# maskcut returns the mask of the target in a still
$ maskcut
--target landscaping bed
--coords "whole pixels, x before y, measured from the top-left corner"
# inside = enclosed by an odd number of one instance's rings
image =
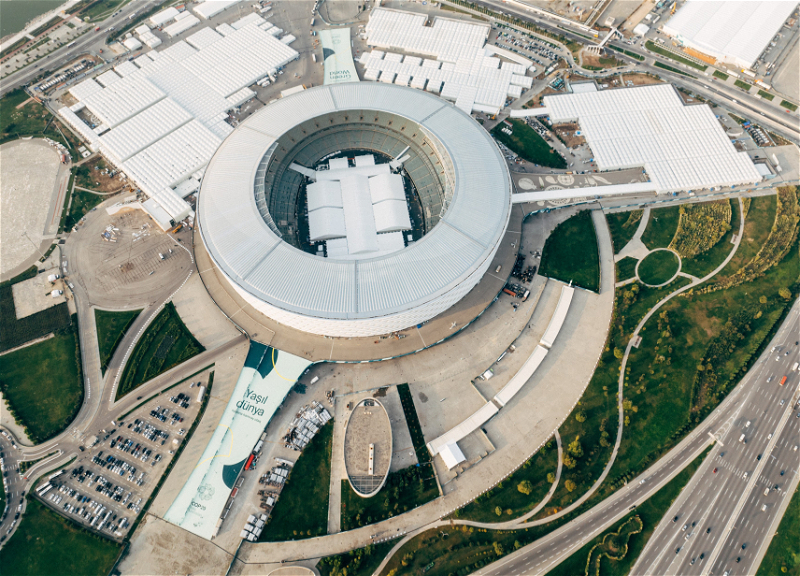
[[[116,349],[130,326],[138,316],[141,310],[123,311],[109,311],[96,309],[94,313],[95,318],[102,371],[105,372],[109,362],[113,356]]]
[[[333,431],[333,420],[329,420],[306,446],[292,468],[284,487],[259,539],[260,542],[269,542],[301,539],[327,534],[327,528]]]
[[[492,135],[523,159],[541,166],[560,169],[566,168],[566,161],[534,130],[523,121],[515,119],[510,119],[500,123],[491,130]],[[512,130],[512,135],[502,132],[503,128]]]
[[[8,541],[4,543],[2,554],[3,573],[16,576],[49,576],[108,575],[120,552],[120,545],[80,527],[69,520],[52,511],[39,501],[29,497],[25,513],[20,520],[20,525]]]
[[[140,385],[205,350],[183,323],[172,302],[168,302],[141,336],[127,362],[118,387],[116,398],[119,399]]]
[[[682,57],[666,49],[662,48],[655,43],[647,39],[645,46],[648,50],[696,69],[704,72],[709,66],[699,64],[687,58]]]
[[[600,268],[599,255],[596,235],[590,211],[584,210],[559,224],[547,239],[543,248],[539,273],[543,276],[554,278],[595,292],[599,292],[600,276]]]
[[[797,489],[794,494],[762,561],[755,576],[773,576],[779,574],[786,574],[790,576],[800,576],[800,554],[798,554],[798,542],[800,542],[800,489]]]
[[[652,286],[656,285],[660,285],[668,281],[678,272],[679,266],[679,259],[671,250],[659,250],[648,255],[640,262],[638,269],[638,275],[641,281]]]
[[[55,436],[67,428],[77,414],[83,401],[84,389],[82,377],[76,319],[73,324],[59,331],[54,337],[0,356],[0,388],[12,414],[20,425],[24,427],[30,439],[37,444]]]
[[[364,498],[355,493],[348,480],[342,480],[341,495],[342,493],[341,528],[345,531],[381,521],[403,513],[428,502],[439,496],[438,488],[430,465],[425,466],[412,466],[389,474],[385,485],[377,494],[369,498]]]

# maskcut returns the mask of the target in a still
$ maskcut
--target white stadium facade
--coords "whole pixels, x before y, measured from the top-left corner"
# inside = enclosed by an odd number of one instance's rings
[[[198,200],[198,223],[202,241],[231,288],[258,311],[278,322],[305,332],[334,337],[362,337],[386,334],[425,322],[457,303],[480,281],[493,259],[509,223],[512,187],[507,165],[490,135],[470,116],[444,100],[414,89],[377,83],[350,83],[315,87],[278,100],[249,117],[221,145],[206,168]]]

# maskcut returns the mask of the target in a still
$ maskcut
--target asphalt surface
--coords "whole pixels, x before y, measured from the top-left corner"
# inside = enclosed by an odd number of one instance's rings
[[[800,373],[790,370],[800,358],[800,346],[794,345],[798,335],[798,311],[797,306],[785,323],[793,329],[772,344],[777,347],[751,370],[753,382],[742,410],[660,524],[633,570],[632,574],[722,574],[727,570],[731,575],[756,573],[758,566],[755,562],[759,548],[768,544],[773,534],[772,526],[781,510],[781,501],[790,497],[800,469],[800,450],[793,450],[800,442],[800,408],[796,405]],[[785,386],[778,384],[784,375],[788,376]],[[743,434],[745,442],[738,441]]]
[[[93,29],[76,39],[72,47],[57,50],[5,78],[0,86],[0,97],[17,88],[28,84],[45,71],[53,71],[84,54],[90,51],[98,56],[101,49],[107,50],[106,45],[106,38],[110,35],[109,27],[120,29],[130,23],[129,16],[135,12],[140,14],[165,0],[137,0],[126,5],[117,16],[105,19],[100,25],[101,30],[95,33]]]
[[[766,499],[761,496],[765,487],[762,477],[772,483],[775,469],[785,469],[787,475],[797,471],[797,456],[791,443],[792,436],[797,440],[800,421],[793,413],[800,411],[788,405],[793,392],[787,386],[797,387],[798,374],[784,387],[779,387],[780,376],[767,383],[767,371],[778,373],[797,361],[798,315],[800,311],[800,301],[796,301],[790,313],[766,350],[745,377],[723,403],[677,446],[637,478],[591,509],[548,535],[477,572],[483,575],[544,574],[630,512],[638,505],[656,492],[718,438],[724,446],[717,444],[691,482],[705,483],[707,467],[717,467],[739,483],[730,507],[722,506],[723,502],[709,502],[707,494],[695,498],[689,490],[684,490],[680,498],[690,498],[710,509],[715,516],[706,520],[723,525],[711,529],[717,538],[726,533],[723,526],[728,522],[724,510],[730,515],[734,510],[738,497],[748,497],[747,503],[739,516],[746,525],[725,541],[718,558],[721,564],[733,563],[740,568],[730,574],[748,574],[754,571],[752,564],[735,564],[735,557],[741,555],[741,543],[746,543],[753,556],[757,548],[768,543],[774,531],[766,528],[778,508],[776,500],[783,497],[775,490]],[[702,518],[703,512],[685,510],[669,535],[676,530],[680,533],[680,542],[673,547],[670,540],[660,546],[651,542],[644,554],[663,555],[666,566],[651,567],[647,564],[637,574],[688,574],[690,558],[703,552],[696,542],[702,542],[700,533],[690,537],[689,548],[676,555],[675,548],[686,543],[683,524],[694,521],[704,537],[707,524]],[[741,433],[741,426],[750,418],[751,440],[745,445],[733,446]],[[775,432],[775,463],[767,466],[767,434]],[[777,363],[771,348],[791,342],[792,352]],[[779,412],[792,409],[791,420],[784,431],[777,432]],[[744,491],[748,482],[740,477],[748,470],[748,478],[758,477],[758,481],[752,483],[759,498],[754,499]],[[765,453],[763,474],[756,474],[757,453]],[[669,567],[676,556],[689,561]],[[763,514],[760,520],[749,522],[752,514]],[[761,512],[762,499],[768,503],[768,512]],[[725,460],[729,467],[720,467],[718,460]],[[669,525],[675,513],[666,514]],[[775,482],[787,486],[790,476],[786,480]],[[784,396],[787,401],[782,407],[779,403]],[[727,452],[721,459],[716,456],[721,452]],[[724,573],[715,567],[713,574]],[[711,559],[709,547],[705,560]]]

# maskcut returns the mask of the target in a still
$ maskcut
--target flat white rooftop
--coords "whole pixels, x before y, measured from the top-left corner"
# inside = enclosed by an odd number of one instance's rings
[[[663,27],[663,31],[690,46],[715,58],[732,62],[743,67],[750,68],[797,6],[796,0],[750,0],[746,1],[728,0],[688,0]]]
[[[577,121],[594,155],[598,168],[602,171],[644,166],[657,192],[666,192],[757,183],[762,179],[746,152],[737,152],[708,105],[685,105],[671,84],[656,85],[573,94],[545,96],[544,102],[553,123]]]

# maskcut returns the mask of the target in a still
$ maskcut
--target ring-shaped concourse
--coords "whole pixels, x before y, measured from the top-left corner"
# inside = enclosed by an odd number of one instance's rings
[[[470,116],[444,100],[416,89],[376,83],[352,83],[315,87],[278,100],[249,117],[220,146],[205,171],[199,196],[198,219],[201,237],[211,257],[236,292],[258,311],[281,323],[303,331],[326,336],[357,337],[386,334],[429,320],[459,301],[479,282],[491,263],[507,228],[511,207],[511,180],[505,160],[489,134]],[[441,218],[424,237],[398,251],[373,258],[342,260],[309,254],[285,241],[269,215],[264,216],[257,205],[256,188],[271,168],[270,156],[288,140],[299,141],[307,136],[308,119],[322,118],[327,129],[339,119],[358,118],[363,122],[373,110],[409,120],[393,136],[417,145],[411,150],[430,150],[427,165],[435,167],[445,185]]]

